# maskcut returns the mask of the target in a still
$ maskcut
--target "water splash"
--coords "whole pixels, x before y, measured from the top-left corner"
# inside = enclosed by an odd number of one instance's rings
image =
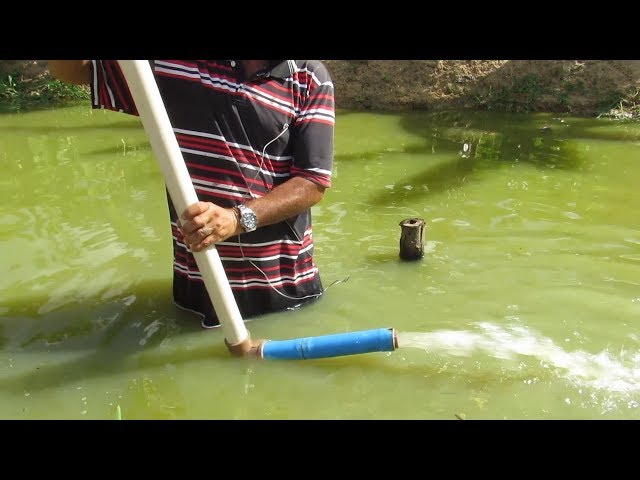
[[[480,332],[449,330],[443,330],[425,333],[413,332],[398,332],[398,347],[420,348],[432,354],[470,357],[475,354],[483,354],[503,360],[515,360],[523,356],[535,358],[539,361],[542,368],[552,370],[557,376],[581,385],[612,392],[631,393],[640,392],[640,352],[621,352],[617,358],[605,351],[594,354],[579,350],[570,352],[555,344],[550,338],[544,337],[524,327],[506,328],[488,323],[479,323]]]

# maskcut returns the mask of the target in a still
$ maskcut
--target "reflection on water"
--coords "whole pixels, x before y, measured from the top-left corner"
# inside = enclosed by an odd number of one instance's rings
[[[284,339],[386,327],[398,329],[401,347],[398,351],[309,361],[273,362],[229,357],[221,329],[202,331],[196,318],[175,308],[171,300],[171,254],[164,185],[138,118],[79,108],[0,116],[0,184],[5,200],[0,208],[0,317],[0,387],[4,418],[115,418],[119,405],[124,418],[453,418],[462,411],[466,418],[638,418],[638,338],[634,328],[640,309],[637,268],[640,255],[640,199],[635,180],[640,172],[640,125],[548,115],[507,115],[487,113],[388,114],[339,112],[333,186],[313,212],[317,260],[328,290],[322,300],[301,310],[270,315],[247,323],[253,338]],[[424,259],[406,263],[399,260],[400,220],[423,217],[426,227]]]

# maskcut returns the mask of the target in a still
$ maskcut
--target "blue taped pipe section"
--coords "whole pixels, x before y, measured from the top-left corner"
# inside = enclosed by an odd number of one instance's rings
[[[371,330],[304,338],[285,340],[270,340],[265,342],[262,348],[262,357],[280,359],[307,359],[333,357],[367,353],[379,351],[395,351],[395,334],[393,328],[381,328]]]

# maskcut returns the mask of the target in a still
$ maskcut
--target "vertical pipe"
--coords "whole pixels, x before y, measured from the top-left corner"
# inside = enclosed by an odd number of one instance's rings
[[[424,219],[418,218],[407,218],[400,222],[401,229],[400,246],[400,258],[404,260],[412,260],[421,259],[424,255],[424,245],[425,223]]]
[[[166,185],[178,215],[190,205],[199,201],[167,114],[148,60],[119,60],[119,64],[125,76],[144,128],[150,140],[152,148],[162,171]],[[244,324],[215,246],[211,247],[201,252],[194,252],[194,256],[208,292],[223,329],[227,345],[231,351],[240,344],[242,353],[248,352],[249,335]]]

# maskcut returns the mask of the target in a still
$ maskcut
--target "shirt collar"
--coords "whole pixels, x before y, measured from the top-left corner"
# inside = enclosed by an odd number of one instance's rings
[[[285,79],[293,75],[294,71],[294,60],[270,60],[269,63],[270,71],[270,75],[278,78]]]
[[[269,75],[277,78],[284,79],[288,78],[294,74],[295,70],[295,60],[268,60],[269,71]]]

